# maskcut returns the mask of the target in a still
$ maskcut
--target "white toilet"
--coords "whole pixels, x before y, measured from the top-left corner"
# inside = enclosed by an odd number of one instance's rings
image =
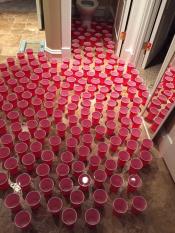
[[[76,4],[81,16],[82,24],[82,26],[87,27],[89,30],[91,27],[91,21],[94,14],[99,4],[100,3],[96,0],[76,0]]]

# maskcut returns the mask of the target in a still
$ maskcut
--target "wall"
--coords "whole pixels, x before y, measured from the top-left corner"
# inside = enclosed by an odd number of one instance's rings
[[[44,21],[45,26],[45,30],[47,45],[47,47],[53,50],[61,50],[62,45],[61,40],[61,0],[43,0]],[[55,17],[52,17],[53,16]]]

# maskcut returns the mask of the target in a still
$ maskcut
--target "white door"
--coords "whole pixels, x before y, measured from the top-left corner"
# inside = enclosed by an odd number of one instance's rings
[[[158,14],[152,31],[149,42],[151,45],[151,49],[150,49],[146,51],[142,65],[142,67],[143,69],[147,67],[152,60],[156,57],[162,48],[164,44],[170,29],[171,25],[172,22],[174,18],[174,14],[175,8],[174,0],[162,0]]]
[[[114,25],[114,31],[116,39],[117,45],[116,53],[118,57],[119,56],[120,56],[121,51],[124,37],[125,37],[126,28],[129,15],[130,11],[130,9],[132,2],[131,0],[118,0],[116,12],[115,16]]]

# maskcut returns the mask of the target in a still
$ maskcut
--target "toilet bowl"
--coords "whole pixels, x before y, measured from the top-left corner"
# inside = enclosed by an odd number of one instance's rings
[[[82,22],[82,26],[87,27],[89,30],[91,27],[91,21],[94,14],[99,4],[100,3],[96,0],[78,0],[76,1],[77,9],[79,10],[81,17]]]

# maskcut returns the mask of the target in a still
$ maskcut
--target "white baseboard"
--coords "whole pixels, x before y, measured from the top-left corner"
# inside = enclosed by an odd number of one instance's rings
[[[52,49],[46,46],[48,45],[45,45],[45,46],[45,51],[51,54],[56,55],[61,55],[62,53],[62,51],[60,50]]]

